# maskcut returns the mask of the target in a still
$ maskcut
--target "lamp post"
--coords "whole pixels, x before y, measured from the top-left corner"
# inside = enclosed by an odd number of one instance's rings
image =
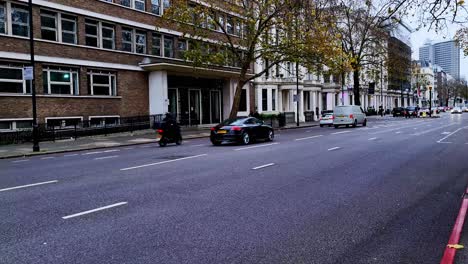
[[[299,126],[299,64],[300,63],[296,62],[296,125]]]
[[[344,67],[344,60],[343,55],[342,53],[341,59],[341,97],[342,105],[344,105],[344,80],[345,76]],[[344,44],[343,42],[341,44],[342,52],[343,54],[344,50]]]
[[[429,86],[429,115],[431,118],[432,114],[432,86]]]
[[[30,62],[32,69],[32,80],[30,80],[31,89],[32,103],[33,125],[33,152],[39,152],[40,150],[39,144],[37,116],[36,102],[35,79],[35,71],[34,48],[34,39],[33,32],[34,34],[33,25],[33,9],[32,0],[28,0],[29,18],[29,30],[30,52]]]

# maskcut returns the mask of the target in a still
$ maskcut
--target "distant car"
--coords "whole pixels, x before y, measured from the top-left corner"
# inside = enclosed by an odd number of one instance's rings
[[[351,105],[347,105],[345,106],[336,106],[334,110],[334,117],[333,124],[335,128],[337,128],[342,125],[345,125],[347,128],[350,124],[354,127],[356,127],[359,123],[366,127],[367,121],[366,115],[360,106]]]
[[[402,116],[406,115],[405,114],[405,110],[406,112],[405,108],[399,107],[395,107],[394,109],[393,107],[392,113],[393,117]]]
[[[326,113],[322,114],[322,115],[319,122],[320,126],[321,127],[326,126],[324,125],[330,126],[334,125],[333,124],[334,117],[333,112],[331,113]]]
[[[406,112],[407,110],[410,116],[417,116],[417,108],[414,106],[409,106],[411,107],[407,107],[406,110]]]
[[[265,124],[263,121],[253,117],[244,118],[240,118],[228,119],[223,122],[212,128],[211,127],[210,139],[213,145],[220,145],[223,143],[240,143],[246,145],[252,143],[253,141],[260,140],[272,141],[274,138],[274,131],[272,127]]]
[[[436,108],[440,111],[438,112],[445,112],[446,111],[446,107],[442,106],[440,106]]]
[[[451,114],[462,114],[463,112],[461,108],[459,107],[455,107],[451,110]]]
[[[462,109],[461,110],[464,112],[468,112],[468,107],[464,106],[460,108]]]

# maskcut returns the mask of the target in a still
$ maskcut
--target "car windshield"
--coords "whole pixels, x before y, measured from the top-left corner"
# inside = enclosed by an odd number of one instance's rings
[[[415,110],[415,107],[408,107],[407,109],[412,111]]]
[[[243,125],[246,120],[245,118],[238,119],[238,118],[236,119],[228,119],[222,122],[221,125],[228,126],[236,126]]]

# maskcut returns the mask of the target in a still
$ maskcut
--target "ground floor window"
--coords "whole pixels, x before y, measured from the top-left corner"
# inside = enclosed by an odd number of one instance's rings
[[[24,68],[20,67],[0,66],[0,93],[17,93],[24,94],[31,93],[30,85],[30,81],[23,81],[23,69]]]
[[[117,96],[116,81],[116,77],[115,73],[111,72],[94,71],[90,71],[88,74],[88,94],[92,95],[109,96]]]
[[[276,89],[272,89],[272,111],[276,111],[276,98],[277,94]]]
[[[82,117],[48,117],[50,118],[46,118],[46,122],[47,128],[51,129],[54,128],[54,129],[67,128],[76,127],[74,126],[80,127],[83,119]]]
[[[25,130],[32,129],[32,119],[16,119],[18,120],[12,119],[14,120],[0,120],[0,131],[20,130]]]
[[[304,107],[306,111],[310,111],[311,110],[311,106],[310,91],[305,91],[303,92],[304,96]]]
[[[268,111],[268,89],[262,89],[262,111]]]
[[[118,116],[97,116],[95,117],[89,117],[89,125],[92,127],[113,126],[118,125],[120,122],[120,117]]]
[[[76,69],[58,68],[45,68],[43,71],[43,84],[44,94],[49,94],[72,95],[79,95],[79,85],[78,72]]]
[[[240,103],[238,111],[241,112],[246,112],[247,110],[247,91],[246,89],[242,89]]]

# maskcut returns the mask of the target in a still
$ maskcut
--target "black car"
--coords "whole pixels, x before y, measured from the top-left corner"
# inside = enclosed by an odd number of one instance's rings
[[[393,109],[392,112],[393,117],[400,116],[404,116],[405,114],[406,109],[401,107],[397,107]]]
[[[210,139],[213,145],[219,145],[225,142],[228,143],[240,143],[246,145],[254,141],[259,140],[264,140],[269,141],[273,140],[274,136],[274,131],[271,126],[265,125],[263,121],[253,117],[246,118],[241,118],[229,119],[216,126],[211,128],[211,132]]]

